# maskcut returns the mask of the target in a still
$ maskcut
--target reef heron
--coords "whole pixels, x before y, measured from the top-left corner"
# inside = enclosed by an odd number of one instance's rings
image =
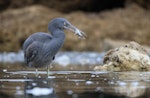
[[[29,67],[35,67],[37,73],[37,68],[38,68],[42,67],[47,66],[48,73],[49,71],[49,67],[54,59],[56,54],[62,46],[64,42],[65,38],[65,35],[64,30],[70,30],[74,32],[76,36],[77,34],[78,36],[78,37],[83,39],[86,38],[86,34],[71,24],[67,19],[63,18],[55,18],[49,22],[48,27],[48,31],[51,33],[39,32],[35,33],[29,36],[25,41],[23,45],[24,56],[25,62]]]

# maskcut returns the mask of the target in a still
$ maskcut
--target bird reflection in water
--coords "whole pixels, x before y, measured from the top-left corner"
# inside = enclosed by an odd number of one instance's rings
[[[56,94],[55,90],[52,85],[53,84],[53,80],[51,79],[48,80],[44,78],[45,79],[39,78],[37,78],[32,81],[26,81],[25,86],[25,91],[24,92],[25,98],[58,98],[58,96]]]

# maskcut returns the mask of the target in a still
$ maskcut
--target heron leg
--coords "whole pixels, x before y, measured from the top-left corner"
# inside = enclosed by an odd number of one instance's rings
[[[38,72],[38,69],[36,67],[35,71],[37,72],[35,73],[36,75],[37,78],[39,74]]]
[[[49,70],[50,72],[49,68],[49,64],[47,67],[47,78],[49,75]]]
[[[53,62],[51,62],[50,65],[47,66],[47,78],[49,76],[50,72],[50,67],[52,67]]]

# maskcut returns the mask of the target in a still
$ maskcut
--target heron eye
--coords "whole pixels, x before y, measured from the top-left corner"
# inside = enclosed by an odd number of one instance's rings
[[[64,24],[65,27],[67,25],[65,21]]]

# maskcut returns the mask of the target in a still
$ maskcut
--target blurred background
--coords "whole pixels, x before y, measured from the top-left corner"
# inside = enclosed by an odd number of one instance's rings
[[[145,73],[135,73],[119,74],[115,74],[110,73],[106,74],[86,72],[84,71],[91,70],[97,65],[103,64],[102,63],[105,52],[113,48],[119,47],[125,44],[130,41],[135,41],[142,45],[147,49],[150,55],[150,0],[0,0],[0,71],[0,98],[23,98],[22,96],[26,95],[29,98],[34,98],[26,94],[26,88],[30,86],[27,85],[34,84],[29,82],[27,77],[35,77],[35,68],[32,69],[13,62],[24,62],[23,54],[21,50],[23,43],[27,37],[36,32],[48,32],[47,27],[50,20],[57,17],[62,17],[67,19],[75,26],[87,34],[87,39],[83,40],[79,40],[78,37],[67,31],[66,32],[66,40],[61,50],[66,53],[59,53],[55,60],[57,67],[55,66],[49,70],[54,71],[53,78],[48,78],[51,80],[40,80],[39,84],[44,83],[49,84],[53,84],[54,89],[61,98],[90,98],[91,96],[97,98],[127,98],[132,97],[145,98],[149,98],[150,94],[149,83],[149,72]],[[83,70],[83,73],[71,73],[72,71],[68,73],[59,73],[59,70]],[[111,94],[130,96],[128,97],[113,96],[107,95],[102,95],[101,92],[113,93]],[[40,73],[40,78],[44,75],[46,76],[45,68],[43,68],[45,73]],[[15,63],[12,65],[6,63],[7,61],[11,63],[11,62]],[[127,78],[126,81],[122,78],[120,76]],[[55,83],[51,83],[54,79]],[[62,64],[64,66],[57,66]],[[38,97],[41,98],[47,98],[45,97]],[[77,54],[76,51],[80,51]]]
[[[118,46],[125,42],[131,41],[135,41],[147,47],[150,45],[150,0],[0,0],[0,52],[7,51],[5,52],[15,51],[19,51],[22,47],[23,42],[27,37],[33,33],[41,31],[48,32],[47,27],[49,21],[54,18],[58,17],[62,17],[66,18],[74,25],[83,31],[88,35],[87,39],[82,41],[80,40],[70,32],[66,32],[66,42],[61,50],[64,51],[98,51],[96,52],[106,51],[110,49]]]

